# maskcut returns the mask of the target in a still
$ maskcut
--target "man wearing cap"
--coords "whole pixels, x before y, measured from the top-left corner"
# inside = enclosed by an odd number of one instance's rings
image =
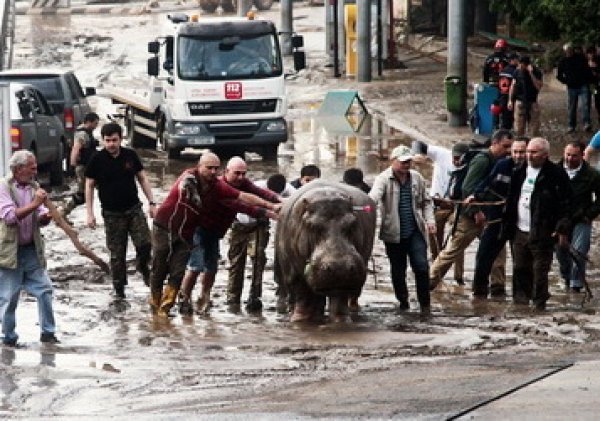
[[[461,253],[469,246],[474,239],[480,235],[486,222],[486,218],[481,208],[477,206],[469,205],[461,212],[451,239],[432,264],[430,272],[431,284],[431,290],[435,289],[457,257]],[[480,153],[471,160],[462,187],[462,197],[466,199],[472,194],[477,186],[488,176],[497,160],[506,157],[510,152],[513,137],[510,131],[504,130],[499,130],[494,133],[489,149]],[[497,270],[495,276],[501,278],[497,281],[504,283],[504,256],[501,252],[495,264]]]
[[[415,276],[417,295],[421,311],[428,314],[430,307],[429,280],[429,266],[427,258],[427,237],[429,233],[435,233],[435,225],[432,202],[426,187],[425,179],[416,171],[411,169],[413,154],[409,147],[401,145],[395,148],[390,155],[391,166],[376,177],[369,195],[375,202],[380,204],[381,218],[380,238],[384,243],[391,268],[392,284],[401,310],[409,310],[408,292],[406,281],[407,256],[410,260],[410,264]]]
[[[461,169],[465,164],[461,163],[463,158],[470,150],[468,142],[457,142],[450,150],[441,146],[431,145],[421,141],[415,140],[412,145],[413,151],[417,156],[415,158],[424,155],[430,159],[433,163],[433,171],[430,192],[434,207],[434,217],[436,225],[436,234],[429,234],[429,242],[432,258],[435,259],[443,246],[444,242],[445,226],[451,218],[454,213],[455,206],[451,201],[449,197],[449,187],[451,176],[454,172]],[[464,253],[461,253],[454,263],[454,278],[460,286],[464,284]]]
[[[540,121],[540,107],[537,100],[539,92],[543,85],[543,76],[540,70],[532,65],[529,56],[522,56],[519,60],[519,64],[513,75],[513,79],[509,93],[509,99],[508,106],[509,110],[514,110],[514,119],[515,129],[517,136],[523,136],[527,128],[530,135],[535,136],[539,135]]]

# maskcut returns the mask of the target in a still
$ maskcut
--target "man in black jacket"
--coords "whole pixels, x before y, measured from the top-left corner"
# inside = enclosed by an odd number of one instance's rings
[[[568,100],[568,132],[570,133],[575,130],[577,123],[577,112],[579,101],[581,101],[582,117],[585,131],[592,131],[591,124],[589,94],[589,84],[592,78],[592,74],[585,57],[580,48],[576,50],[569,42],[563,46],[565,55],[559,62],[557,70],[557,79],[567,86]]]
[[[600,173],[583,160],[583,152],[586,144],[576,141],[572,141],[565,146],[563,158],[561,163],[570,179],[570,183],[573,191],[573,196],[570,202],[569,210],[572,226],[570,237],[571,244],[576,253],[581,257],[579,262],[575,262],[569,251],[563,248],[556,248],[556,255],[559,262],[561,275],[565,282],[567,290],[570,286],[574,292],[579,292],[583,286],[583,282],[585,274],[586,258],[590,248],[592,226],[592,222],[600,213]]]
[[[529,143],[526,151],[527,165],[515,173],[510,195],[507,202],[507,228],[512,228],[514,237],[513,244],[513,275],[515,279],[513,295],[514,303],[527,305],[532,298],[537,310],[545,310],[547,301],[550,296],[548,289],[548,273],[551,266],[555,241],[558,236],[558,246],[569,247],[568,236],[570,232],[569,206],[572,195],[569,179],[563,168],[551,162],[548,158],[550,145],[545,138],[534,138]]]

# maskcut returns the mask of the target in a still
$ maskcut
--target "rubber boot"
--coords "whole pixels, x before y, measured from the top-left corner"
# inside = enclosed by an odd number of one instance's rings
[[[168,317],[170,309],[175,305],[179,290],[180,289],[168,283],[163,292],[159,309],[158,308],[157,314],[162,317]]]
[[[151,294],[148,302],[153,312],[157,312],[159,308],[161,303],[162,293],[162,289],[160,290],[151,290]]]

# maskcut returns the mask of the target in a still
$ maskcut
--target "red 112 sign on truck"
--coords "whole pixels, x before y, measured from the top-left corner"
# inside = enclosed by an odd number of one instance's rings
[[[225,98],[228,99],[241,99],[242,97],[242,83],[240,82],[229,82],[225,83]]]

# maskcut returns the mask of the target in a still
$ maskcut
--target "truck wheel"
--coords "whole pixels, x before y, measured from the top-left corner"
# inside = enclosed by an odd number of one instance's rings
[[[237,0],[223,0],[221,4],[221,6],[224,12],[229,13],[235,13],[237,8]]]
[[[127,134],[129,141],[130,146],[133,148],[155,148],[156,146],[154,140],[135,131],[135,123],[134,121],[135,111],[129,108],[126,114],[126,120]]]
[[[200,0],[200,6],[201,10],[207,13],[214,13],[218,7],[219,3],[218,1],[210,0]]]
[[[57,155],[54,160],[51,164],[50,169],[50,184],[54,186],[59,186],[63,184],[64,180],[63,166],[64,152],[64,147],[61,141],[58,146]]]
[[[257,9],[262,11],[271,9],[272,5],[274,0],[254,0],[253,2],[255,6]]]
[[[275,145],[270,145],[262,147],[260,153],[264,161],[265,160],[274,160],[277,158],[278,152],[278,146],[277,144]]]

